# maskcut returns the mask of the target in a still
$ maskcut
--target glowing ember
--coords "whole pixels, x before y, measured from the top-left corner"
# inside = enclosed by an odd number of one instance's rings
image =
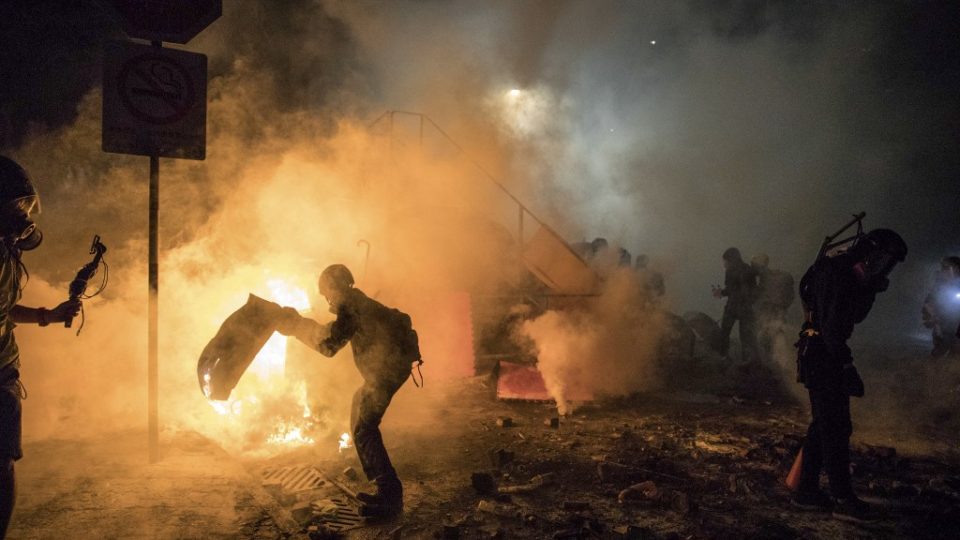
[[[351,436],[347,433],[341,433],[339,440],[339,446],[338,451],[341,452],[346,449],[352,448],[351,441]]]
[[[314,444],[315,440],[305,435],[302,427],[285,423],[281,423],[278,427],[276,432],[268,437],[267,442],[271,444],[282,444],[294,446]]]

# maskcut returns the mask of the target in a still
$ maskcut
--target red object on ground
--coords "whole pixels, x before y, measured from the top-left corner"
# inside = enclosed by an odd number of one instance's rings
[[[800,481],[800,472],[802,467],[803,457],[803,450],[801,448],[784,482],[791,491],[795,491],[798,489]]]
[[[506,399],[536,401],[555,401],[548,391],[542,375],[536,367],[507,361],[500,361],[497,394],[498,399]],[[588,390],[572,387],[566,392],[565,399],[568,401],[592,401],[595,397]]]

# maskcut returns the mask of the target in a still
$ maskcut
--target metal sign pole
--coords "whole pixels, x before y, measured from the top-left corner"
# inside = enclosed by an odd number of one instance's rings
[[[150,155],[149,214],[149,226],[148,285],[149,289],[148,310],[148,411],[149,463],[156,463],[159,459],[158,391],[158,224],[159,202],[159,155]],[[158,48],[162,47],[162,43],[154,40],[151,45]]]

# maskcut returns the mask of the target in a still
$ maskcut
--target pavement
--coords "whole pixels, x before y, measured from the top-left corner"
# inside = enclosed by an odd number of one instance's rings
[[[115,538],[143,539],[298,538],[298,527],[287,512],[262,489],[260,479],[253,476],[228,454],[207,438],[192,432],[163,433],[161,440],[162,460],[149,465],[146,432],[126,431],[84,440],[46,440],[25,444],[23,459],[16,463],[18,498],[8,537],[12,539]]]

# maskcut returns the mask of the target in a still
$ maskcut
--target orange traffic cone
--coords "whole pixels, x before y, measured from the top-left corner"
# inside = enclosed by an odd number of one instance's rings
[[[798,489],[800,481],[800,476],[803,460],[803,449],[801,448],[797,455],[795,460],[784,482],[787,487],[792,491],[796,491]]]

